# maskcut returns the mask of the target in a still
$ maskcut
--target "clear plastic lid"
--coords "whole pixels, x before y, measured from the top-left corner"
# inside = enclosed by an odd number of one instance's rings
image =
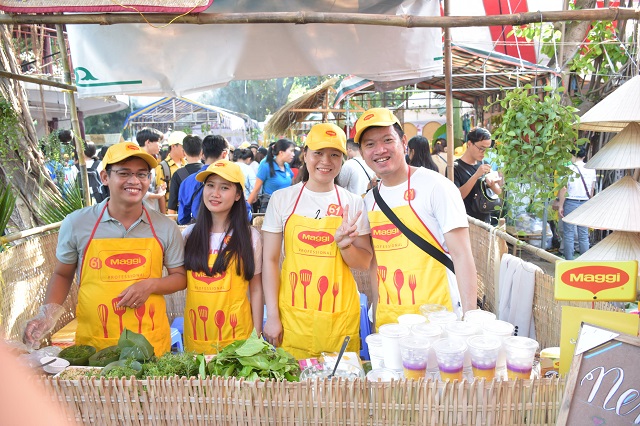
[[[380,334],[378,333],[373,333],[366,336],[365,340],[368,346],[381,346],[382,344],[382,338]]]
[[[445,324],[445,329],[449,335],[466,336],[470,336],[478,334],[481,332],[480,328],[477,324],[468,322],[458,321],[453,321]]]
[[[440,324],[446,323],[459,320],[456,313],[448,311],[436,311],[438,312],[433,312],[428,315],[429,322]]]
[[[423,323],[427,321],[426,317],[420,314],[403,314],[405,315],[400,315],[398,318],[398,323],[405,325],[411,326],[416,324]]]
[[[492,321],[488,321],[483,324],[483,331],[488,334],[503,336],[508,336],[512,335],[515,329],[514,325],[508,322],[500,320],[496,320]]]
[[[443,353],[457,353],[466,351],[467,347],[466,343],[460,340],[447,338],[443,338],[438,340],[432,344],[432,346],[436,352]]]
[[[428,349],[431,345],[430,341],[424,337],[416,336],[410,336],[400,341],[400,345],[401,349],[424,349],[424,350]]]
[[[411,326],[411,333],[417,336],[429,337],[433,338],[434,337],[439,337],[442,335],[443,329],[440,325],[433,323],[422,323]]]
[[[393,338],[399,338],[407,336],[410,334],[410,329],[405,325],[394,323],[390,323],[388,324],[384,324],[379,327],[379,334],[384,337]]]
[[[476,335],[468,338],[466,342],[470,349],[475,349],[483,351],[487,351],[496,350],[500,348],[502,344],[500,338],[490,335]]]

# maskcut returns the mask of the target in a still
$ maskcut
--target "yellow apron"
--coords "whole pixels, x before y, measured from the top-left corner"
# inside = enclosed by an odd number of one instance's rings
[[[250,302],[247,295],[249,282],[242,277],[236,274],[236,261],[232,260],[224,273],[210,276],[203,272],[187,271],[187,287],[185,309],[184,340],[185,349],[199,353],[216,354],[223,348],[234,341],[248,338],[254,328]],[[209,254],[209,267],[214,264],[217,254]]]
[[[163,248],[156,235],[147,211],[143,208],[154,236],[150,238],[117,238],[97,239],[93,238],[108,203],[104,207],[93,229],[84,253],[81,270],[77,310],[78,325],[76,335],[76,343],[94,346],[98,350],[117,344],[121,333],[124,328],[143,334],[154,347],[156,357],[170,350],[171,339],[165,301],[162,295],[151,294],[143,305],[135,309],[124,307],[117,307],[119,300],[118,295],[126,288],[135,283],[145,279],[162,277],[163,260]]]
[[[298,359],[302,359],[319,356],[321,352],[336,352],[340,350],[343,340],[348,335],[352,338],[346,350],[357,352],[359,348],[359,320],[360,316],[359,297],[355,280],[349,268],[344,261],[334,240],[335,232],[342,222],[342,208],[337,190],[338,204],[328,205],[327,216],[321,219],[310,218],[294,214],[303,190],[303,186],[296,200],[292,213],[286,221],[284,229],[284,242],[285,256],[281,271],[279,295],[279,303],[280,315],[284,331],[282,345],[284,349]]]
[[[397,322],[397,317],[403,314],[420,313],[419,306],[428,303],[445,305],[449,311],[453,310],[451,291],[459,291],[449,284],[445,266],[410,241],[386,216],[383,212],[372,210],[368,212],[372,241],[378,267],[378,291],[379,297],[376,312],[376,331],[380,325]],[[408,204],[391,209],[407,227],[441,251],[446,252],[418,216],[411,206],[411,200],[415,198],[415,189],[411,189],[409,177],[408,187],[404,197]]]

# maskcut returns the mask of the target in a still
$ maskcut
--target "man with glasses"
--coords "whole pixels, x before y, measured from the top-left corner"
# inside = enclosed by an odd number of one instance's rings
[[[468,134],[467,149],[461,157],[454,162],[454,183],[459,189],[464,202],[466,211],[468,215],[487,223],[491,223],[491,213],[485,213],[476,211],[473,205],[474,198],[481,195],[481,181],[484,179],[486,186],[490,189],[497,195],[501,194],[501,179],[496,173],[492,173],[492,166],[484,161],[485,153],[494,146],[489,131],[481,127],[478,127],[471,130]]]
[[[183,239],[175,222],[160,213],[146,207],[142,202],[150,184],[151,172],[157,165],[156,160],[134,143],[124,142],[110,146],[102,162],[101,180],[109,189],[110,197],[98,204],[75,211],[65,218],[60,229],[56,254],[57,262],[49,282],[44,304],[37,315],[28,322],[24,335],[25,342],[31,347],[37,347],[41,339],[51,332],[64,310],[62,306],[69,292],[75,276],[80,284],[76,312],[78,323],[75,343],[91,345],[99,350],[116,344],[124,328],[143,334],[154,347],[157,357],[170,350],[171,340],[164,295],[186,288],[186,277],[183,265],[184,258]],[[167,268],[168,274],[163,277],[163,266]]]

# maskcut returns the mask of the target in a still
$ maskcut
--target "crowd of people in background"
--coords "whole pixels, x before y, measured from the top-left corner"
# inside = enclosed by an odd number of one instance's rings
[[[494,145],[490,132],[480,126],[470,130],[453,165],[453,180],[446,178],[449,159],[444,137],[431,142],[421,135],[407,138],[397,117],[387,108],[372,108],[359,117],[351,140],[340,127],[326,122],[312,126],[301,148],[285,137],[263,147],[248,141],[235,148],[221,135],[194,136],[176,130],[167,137],[153,128],[140,129],[133,142],[120,142],[98,155],[95,144],[87,142],[84,154],[95,204],[70,214],[61,225],[56,266],[40,315],[30,321],[24,339],[34,346],[54,326],[75,274],[79,275],[78,326],[77,342],[103,348],[115,343],[119,334],[117,323],[102,324],[94,312],[109,305],[117,315],[133,312],[125,323],[141,331],[160,354],[170,349],[163,296],[186,288],[184,340],[186,349],[212,354],[234,341],[248,337],[254,329],[268,341],[301,359],[339,350],[345,336],[352,336],[348,350],[357,350],[360,319],[359,295],[352,270],[368,271],[373,293],[372,317],[375,327],[395,321],[400,314],[417,313],[420,304],[438,303],[459,315],[476,307],[477,282],[468,229],[468,215],[490,223],[492,214],[477,211],[477,198],[489,189],[499,196],[505,181],[485,157]],[[583,167],[584,151],[574,152],[574,164],[583,181],[573,179],[561,195],[560,217],[592,195],[594,179]],[[107,253],[144,259],[143,268],[120,268],[101,258]],[[132,324],[140,309],[157,313],[156,321]],[[64,173],[65,182],[77,179],[66,169],[74,165],[70,155],[61,169],[50,173]],[[255,213],[265,214],[260,233],[250,224]],[[95,268],[111,267],[119,270],[113,274],[99,274]],[[585,244],[584,231],[577,229],[581,253]]]

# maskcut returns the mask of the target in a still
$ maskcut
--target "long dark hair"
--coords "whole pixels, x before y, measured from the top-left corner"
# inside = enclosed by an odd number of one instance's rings
[[[270,145],[268,151],[267,155],[266,160],[269,165],[270,177],[275,177],[275,171],[274,167],[275,159],[277,156],[280,151],[285,151],[295,144],[289,139],[283,138]]]
[[[226,271],[231,261],[235,258],[236,262],[236,273],[243,276],[248,281],[253,278],[255,271],[255,263],[251,227],[247,215],[246,203],[242,186],[236,182],[236,189],[241,198],[235,201],[229,213],[230,225],[223,240],[214,264],[209,268],[208,264],[210,248],[210,233],[213,226],[213,217],[205,205],[203,197],[201,200],[195,224],[185,244],[184,264],[186,269],[198,272],[203,272],[211,276]],[[230,237],[226,247],[222,248],[222,246],[229,235]]]
[[[413,151],[413,155],[409,162],[410,166],[427,168],[437,172],[438,169],[431,157],[429,143],[428,139],[422,136],[413,136],[408,143],[408,148]]]

